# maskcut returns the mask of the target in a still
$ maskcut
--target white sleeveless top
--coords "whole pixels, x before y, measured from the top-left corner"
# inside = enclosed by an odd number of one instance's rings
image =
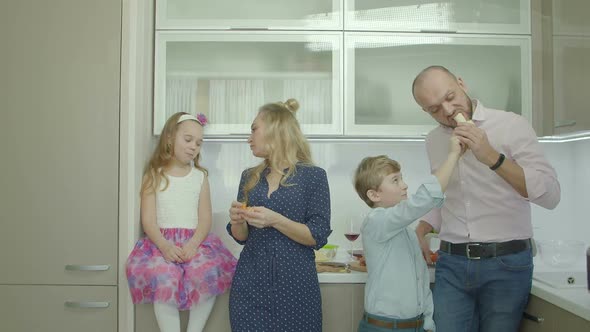
[[[198,210],[199,198],[204,178],[204,172],[193,167],[186,176],[178,177],[167,175],[169,180],[169,184],[165,191],[158,191],[156,194],[156,201],[157,223],[160,228],[181,228],[196,229],[198,222]],[[166,185],[164,179],[159,187],[163,188]]]

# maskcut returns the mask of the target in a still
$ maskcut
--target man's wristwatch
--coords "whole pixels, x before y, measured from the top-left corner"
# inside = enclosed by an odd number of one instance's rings
[[[494,165],[490,166],[489,168],[494,171],[498,169],[503,163],[505,159],[505,155],[501,153],[500,153],[499,157],[497,161]]]

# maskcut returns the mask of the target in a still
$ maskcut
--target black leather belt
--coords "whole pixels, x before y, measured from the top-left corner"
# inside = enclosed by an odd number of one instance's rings
[[[483,243],[485,242],[456,243],[456,244],[445,241],[441,241],[440,248],[441,251],[451,254],[464,256],[470,259],[490,258],[510,254],[517,253],[527,249],[531,248],[531,244],[530,239],[525,239],[523,240],[513,240],[505,242]]]

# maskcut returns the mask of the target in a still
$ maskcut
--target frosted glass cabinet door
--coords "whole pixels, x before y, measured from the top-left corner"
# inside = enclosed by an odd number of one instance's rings
[[[555,134],[561,134],[584,130],[590,130],[590,107],[588,103],[588,95],[590,95],[590,86],[587,82],[590,75],[590,37],[554,37],[553,41],[554,53],[554,106]]]
[[[181,111],[192,113],[200,112],[207,115],[210,121],[205,131],[205,135],[249,134],[251,124],[259,107],[268,102],[284,101],[294,97],[301,103],[297,117],[305,134],[342,134],[341,106],[342,84],[341,80],[342,36],[338,33],[307,34],[284,32],[182,32],[160,31],[156,33],[155,84],[155,117],[154,134],[159,135],[167,118],[172,114]]]
[[[254,28],[312,30],[336,30],[342,28],[342,21],[341,0],[258,0],[254,1],[234,0],[156,0],[156,29],[207,29]]]
[[[468,33],[530,34],[530,0],[460,0],[416,1],[368,0],[345,0],[345,30],[413,31],[440,31]]]
[[[512,111],[531,119],[530,56],[530,37],[481,37],[453,34],[449,35],[435,34],[387,34],[351,33],[345,35],[346,52],[345,57],[345,77],[347,77],[345,97],[345,134],[361,135],[418,136],[425,134],[436,125],[433,119],[418,107],[412,96],[411,85],[416,75],[423,69],[431,65],[443,65],[463,79],[467,86],[469,97],[480,99],[487,107]]]
[[[590,12],[590,1],[586,0],[553,0],[553,31],[554,35],[577,35],[590,36],[590,20],[588,16]]]

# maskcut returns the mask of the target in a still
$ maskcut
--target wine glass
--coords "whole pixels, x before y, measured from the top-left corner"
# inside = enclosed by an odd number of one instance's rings
[[[360,227],[359,222],[355,217],[351,217],[347,226],[347,229],[344,234],[346,238],[350,243],[350,253],[349,262],[351,262],[355,259],[353,258],[354,248],[353,250],[354,241],[356,241],[360,235]]]

